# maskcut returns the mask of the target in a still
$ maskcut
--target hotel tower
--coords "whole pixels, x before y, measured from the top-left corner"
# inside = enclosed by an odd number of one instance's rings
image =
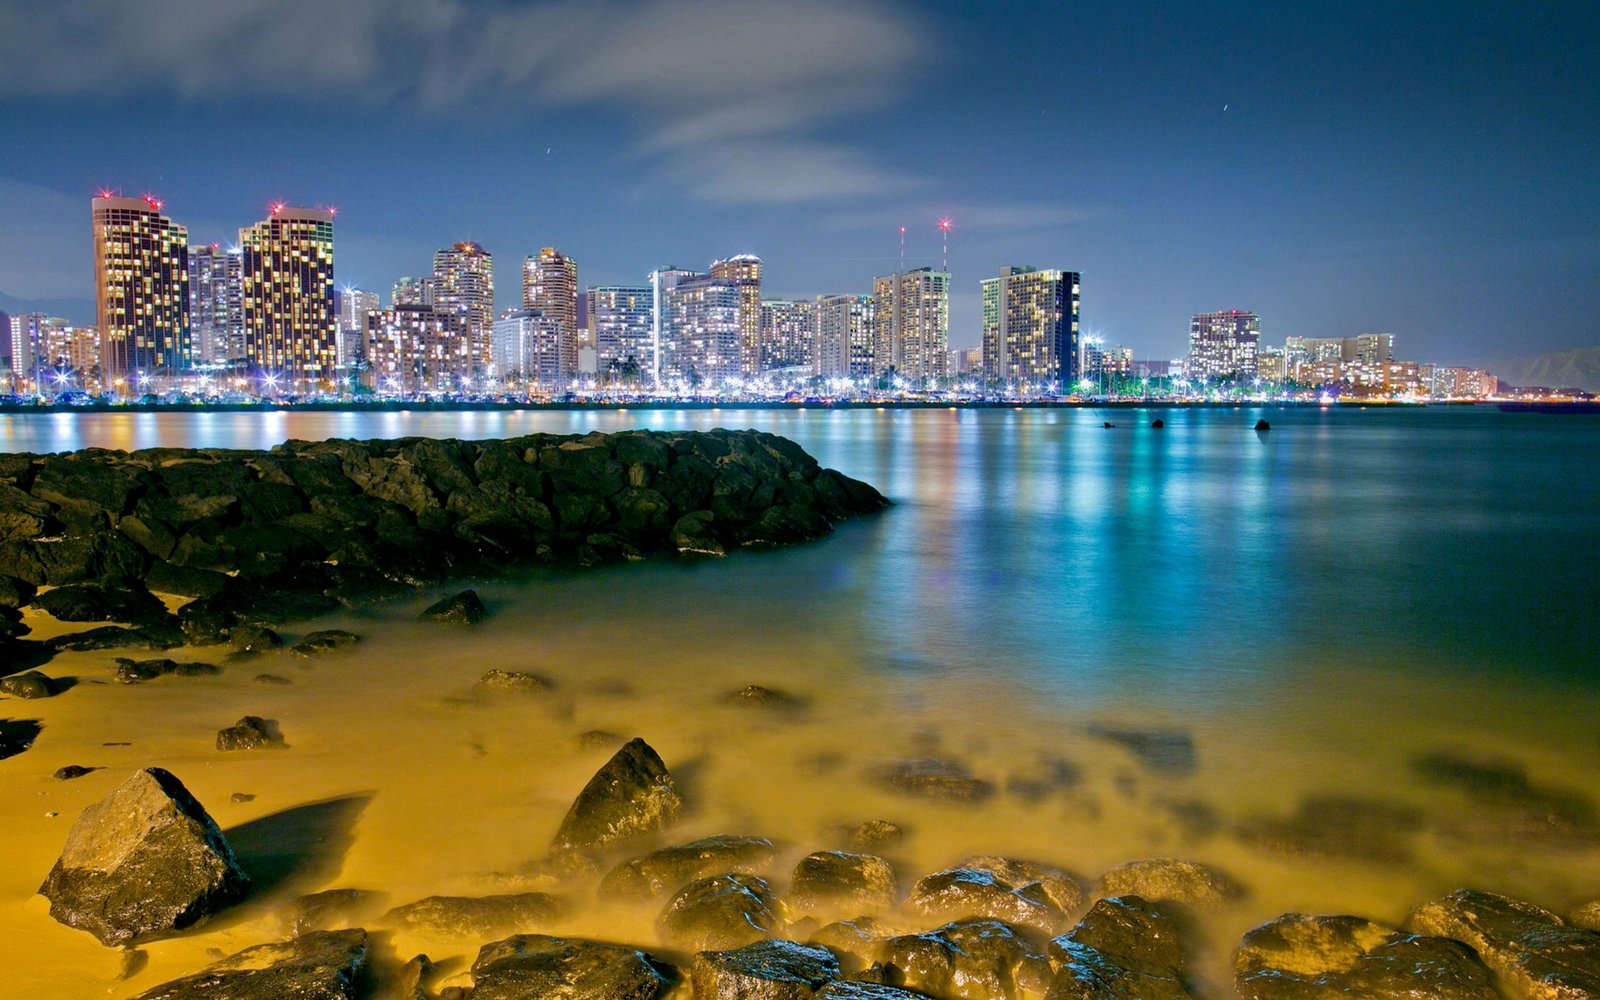
[[[101,340],[102,379],[108,390],[137,390],[136,379],[186,368],[191,360],[187,231],[160,213],[164,203],[154,197],[128,198],[105,195],[92,199],[97,317]]]
[[[297,382],[335,379],[337,363],[337,317],[334,300],[333,249],[333,211],[296,208],[274,203],[266,220],[240,230],[241,258],[241,298],[244,354],[250,366],[268,378],[283,376]]]

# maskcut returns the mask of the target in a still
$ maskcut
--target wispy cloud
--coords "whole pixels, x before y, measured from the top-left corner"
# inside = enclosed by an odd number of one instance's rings
[[[894,101],[932,44],[907,13],[888,0],[562,0],[521,4],[478,0],[140,0],[0,0],[0,97],[71,98],[165,94],[200,103],[255,97],[358,100],[380,107],[401,104],[441,113],[471,103],[525,107],[596,107],[644,122],[635,138],[637,152],[655,158],[695,194],[738,201],[783,203],[874,194],[892,190],[900,179],[856,149],[826,137],[829,125]]]

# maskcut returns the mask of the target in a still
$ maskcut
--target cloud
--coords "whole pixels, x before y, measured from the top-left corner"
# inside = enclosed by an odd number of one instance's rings
[[[931,44],[916,22],[889,0],[552,0],[532,4],[498,0],[140,0],[0,0],[0,98],[80,99],[168,94],[199,103],[254,97],[355,100],[378,106],[402,105],[440,113],[471,104],[605,109],[643,121],[636,151],[657,159],[692,191],[708,197],[779,203],[880,193],[893,187],[896,177],[852,148],[820,137],[834,122],[893,103],[917,65],[927,65]],[[759,170],[777,172],[764,183]]]

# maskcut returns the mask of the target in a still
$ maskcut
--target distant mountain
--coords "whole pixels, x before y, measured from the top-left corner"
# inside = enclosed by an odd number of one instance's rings
[[[0,311],[12,315],[38,312],[65,318],[75,325],[93,325],[96,321],[96,306],[93,299],[83,298],[42,299],[32,300],[22,299],[0,292]]]
[[[1536,356],[1514,359],[1489,366],[1490,370],[1500,379],[1515,386],[1542,386],[1554,388],[1576,387],[1591,392],[1600,392],[1600,347],[1589,347],[1548,353]]]

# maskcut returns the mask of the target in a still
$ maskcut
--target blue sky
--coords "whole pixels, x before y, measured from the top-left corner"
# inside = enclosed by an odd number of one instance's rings
[[[576,256],[583,284],[632,282],[662,263],[696,266],[739,251],[763,256],[771,296],[860,291],[898,263],[898,226],[906,225],[912,263],[938,263],[937,218],[952,218],[953,344],[978,340],[978,281],[1010,263],[1082,270],[1084,326],[1150,357],[1180,354],[1191,312],[1244,307],[1261,313],[1264,339],[1393,331],[1401,354],[1435,362],[1478,362],[1600,342],[1600,12],[1586,3],[901,3],[896,0],[228,0],[59,0],[46,4],[0,0],[0,292],[25,299],[90,297],[88,197],[99,186],[159,194],[196,240],[229,241],[273,200],[338,206],[337,269],[339,280],[385,291],[398,276],[426,271],[435,247],[474,238],[496,254],[502,306],[517,297],[517,262],[546,244]]]

